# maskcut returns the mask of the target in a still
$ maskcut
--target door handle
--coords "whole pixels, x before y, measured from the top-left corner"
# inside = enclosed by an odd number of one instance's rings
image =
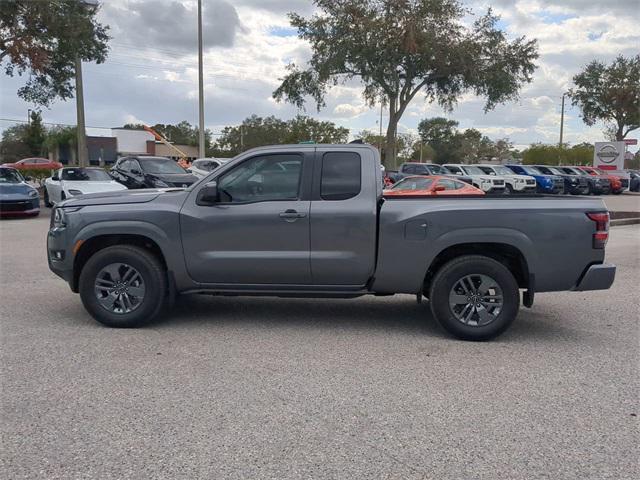
[[[289,222],[292,222],[300,218],[302,218],[306,217],[306,213],[302,213],[295,211],[297,210],[290,209],[283,212],[279,213],[279,217]]]

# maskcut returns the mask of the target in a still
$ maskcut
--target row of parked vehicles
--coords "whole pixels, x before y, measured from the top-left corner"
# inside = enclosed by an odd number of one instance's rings
[[[385,184],[390,187],[407,176],[444,176],[457,179],[472,185],[486,194],[501,194],[534,193],[584,195],[619,194],[628,189],[638,191],[640,187],[640,179],[634,171],[629,172],[630,178],[610,174],[595,167],[583,166],[556,166],[534,165],[482,165],[447,164],[443,165],[424,163],[404,163],[397,172],[386,172]]]
[[[541,193],[582,195],[595,194],[618,194],[628,188],[632,191],[640,191],[640,173],[629,171],[630,179],[610,174],[593,167],[583,166],[479,165],[414,163],[403,163],[398,171],[385,173],[385,184],[388,195],[463,195]],[[227,162],[229,159],[207,158],[195,160],[187,170],[168,157],[146,156],[127,156],[119,159],[109,171],[96,167],[65,167],[61,164],[42,158],[31,158],[0,166],[0,214],[4,216],[37,215],[39,211],[39,194],[20,173],[21,170],[38,168],[53,170],[53,175],[45,180],[43,193],[45,206],[50,207],[66,199],[84,194],[142,188],[186,188]]]

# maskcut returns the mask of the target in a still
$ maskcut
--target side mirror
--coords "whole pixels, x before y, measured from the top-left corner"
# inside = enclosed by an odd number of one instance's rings
[[[140,170],[136,169],[132,169],[131,172],[134,175],[140,175],[143,173]]]
[[[199,190],[196,203],[199,205],[212,205],[219,202],[219,196],[217,182],[215,181],[211,181],[206,184]]]
[[[446,188],[442,185],[436,185],[433,189],[434,192],[438,192],[446,190]]]
[[[59,181],[59,179],[58,175],[53,175],[51,178],[52,181]]]
[[[33,180],[33,177],[29,176],[25,176],[24,179],[25,181],[29,182]]]

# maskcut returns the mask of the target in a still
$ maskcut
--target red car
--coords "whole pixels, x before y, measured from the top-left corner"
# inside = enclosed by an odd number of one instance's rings
[[[409,176],[397,182],[391,188],[383,191],[385,196],[396,196],[451,195],[484,195],[483,191],[467,183],[443,176]]]
[[[14,163],[6,163],[1,166],[12,167],[16,169],[38,169],[55,170],[59,169],[64,166],[59,162],[52,161],[46,158],[37,157],[28,158],[22,159]]]
[[[594,167],[586,166],[578,166],[574,168],[578,168],[592,176],[599,176],[604,177],[610,180],[611,186],[611,192],[615,194],[619,194],[623,192],[624,188],[622,181],[622,179],[618,176],[608,174],[607,172]]]

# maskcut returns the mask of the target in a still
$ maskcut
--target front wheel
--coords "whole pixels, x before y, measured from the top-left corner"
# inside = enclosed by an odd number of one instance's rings
[[[135,327],[151,321],[157,316],[163,305],[167,290],[166,274],[158,258],[146,250],[138,247],[125,245],[108,247],[95,253],[87,262],[82,270],[79,281],[79,289],[82,302],[88,312],[99,322],[107,326],[126,328]]]
[[[429,298],[433,315],[443,328],[453,335],[464,340],[480,341],[495,338],[505,331],[516,318],[519,308],[519,291],[517,282],[509,270],[501,263],[491,258],[478,255],[467,255],[455,259],[444,265],[437,273],[432,281]]]
[[[49,208],[53,207],[53,203],[50,200],[47,188],[45,186],[44,191],[44,198],[43,200],[46,207]]]
[[[512,186],[510,184],[506,184],[506,189],[505,187],[504,194],[507,195],[512,195],[514,194],[514,190]]]

